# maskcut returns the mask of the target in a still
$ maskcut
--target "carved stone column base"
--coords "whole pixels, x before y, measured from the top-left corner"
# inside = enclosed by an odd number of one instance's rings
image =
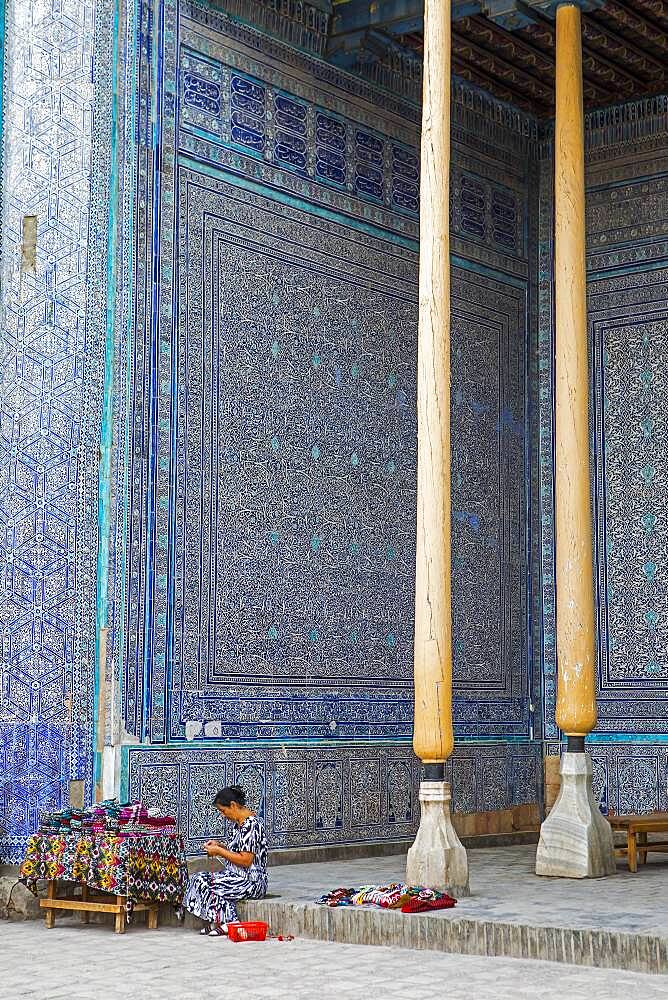
[[[614,874],[616,870],[611,826],[599,810],[592,791],[592,763],[588,753],[567,753],[562,754],[560,767],[561,785],[555,805],[542,825],[536,858],[536,875],[573,878],[595,878]]]
[[[452,823],[450,807],[451,799],[450,785],[443,781],[423,781],[420,786],[421,818],[415,842],[408,852],[406,880],[410,885],[419,885],[447,892],[457,898],[470,895],[467,856]]]

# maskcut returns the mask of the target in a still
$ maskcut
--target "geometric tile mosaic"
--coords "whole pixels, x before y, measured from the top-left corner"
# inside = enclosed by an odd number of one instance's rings
[[[2,335],[0,339],[0,633],[0,728],[3,765],[0,769],[0,851],[13,856],[41,809],[66,802],[70,780],[90,780],[92,737],[91,725],[95,652],[95,593],[97,537],[98,458],[105,327],[106,236],[110,161],[110,115],[103,107],[93,128],[94,90],[111,70],[108,3],[97,2],[93,29],[93,3],[87,0],[36,7],[20,0],[6,9],[2,167]],[[34,231],[34,255],[29,249]]]

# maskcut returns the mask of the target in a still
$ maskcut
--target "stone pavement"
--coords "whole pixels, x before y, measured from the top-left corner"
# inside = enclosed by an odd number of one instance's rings
[[[484,958],[304,940],[235,944],[224,939],[203,939],[191,930],[167,927],[151,932],[137,925],[120,937],[108,926],[80,924],[74,917],[63,918],[52,931],[37,922],[0,924],[0,1000],[201,1000],[206,997],[229,1000],[361,1000],[366,996],[394,1000],[580,1000],[622,1000],[630,995],[642,1000],[666,1000],[668,982],[665,977],[510,959]]]

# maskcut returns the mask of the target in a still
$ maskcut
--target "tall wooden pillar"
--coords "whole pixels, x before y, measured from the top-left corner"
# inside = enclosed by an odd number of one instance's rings
[[[557,8],[556,58],[555,175],[555,350],[556,354],[555,425],[556,591],[558,682],[556,721],[568,739],[567,751],[561,758],[561,789],[554,808],[542,826],[536,865],[537,874],[571,877],[594,877],[615,872],[614,856],[610,826],[600,813],[592,792],[592,765],[583,740],[596,724],[596,674],[592,524],[589,469],[589,383],[586,297],[584,134],[580,8],[571,3]]]
[[[592,525],[589,468],[589,427],[588,414],[589,384],[587,338],[585,240],[584,118],[583,114],[580,11],[577,6],[563,6],[557,9],[556,107],[555,132],[555,221],[554,272],[556,315],[555,346],[556,353],[555,478],[558,687],[556,721],[568,737],[585,737],[596,725],[594,591]]]
[[[451,889],[458,895],[468,894],[468,869],[465,851],[451,823],[449,786],[444,779],[444,763],[453,750],[452,689],[450,433],[450,264],[449,231],[451,20],[450,0],[425,0],[421,158],[420,259],[417,399],[418,425],[418,468],[414,683],[415,687],[414,750],[425,766],[420,791],[422,813],[418,835],[408,857],[407,880],[412,883]]]

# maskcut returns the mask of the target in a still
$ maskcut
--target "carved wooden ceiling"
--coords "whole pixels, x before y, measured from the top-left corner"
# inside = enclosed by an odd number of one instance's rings
[[[453,9],[452,42],[453,72],[499,98],[546,118],[554,115],[555,39],[554,6],[537,0],[491,1],[487,4],[454,2]],[[584,100],[588,109],[668,91],[668,0],[593,0],[582,3]],[[405,52],[419,59],[422,53],[422,3],[411,0],[378,0],[374,4],[357,0],[340,0],[334,4],[334,15],[330,30],[330,57],[344,66],[383,58],[383,40],[396,59]]]

